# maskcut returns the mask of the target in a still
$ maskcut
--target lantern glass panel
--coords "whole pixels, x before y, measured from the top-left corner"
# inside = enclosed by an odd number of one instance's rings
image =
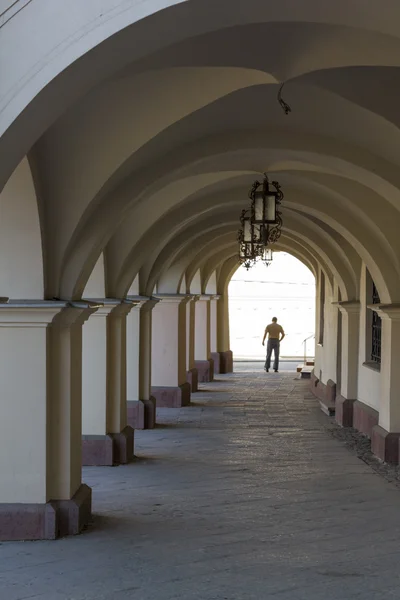
[[[273,253],[271,249],[266,247],[265,249],[264,247],[263,257],[263,261],[267,262],[271,262],[272,260]]]
[[[261,192],[256,192],[254,198],[254,222],[256,223],[260,223],[264,222],[264,200],[262,192],[260,191]]]
[[[275,223],[277,219],[276,210],[276,199],[275,195],[269,195],[265,197],[265,222],[270,223]]]
[[[262,225],[257,223],[255,223],[252,225],[253,233],[253,241],[257,244],[262,242]]]
[[[243,225],[243,229],[244,237],[243,235],[244,242],[248,242],[246,243],[252,242],[252,228],[251,224],[250,219],[246,218],[248,219],[244,219]]]

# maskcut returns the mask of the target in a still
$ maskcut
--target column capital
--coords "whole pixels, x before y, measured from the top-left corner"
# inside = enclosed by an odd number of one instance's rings
[[[214,294],[212,295],[211,296],[211,300],[218,300],[222,297],[221,296],[220,294]]]
[[[147,312],[151,311],[160,300],[155,297],[149,297],[140,307],[142,312]]]
[[[0,327],[45,327],[49,325],[57,315],[70,304],[66,301],[27,300],[14,300],[10,302],[6,301],[0,301]]]
[[[212,301],[210,300],[214,297],[212,295],[206,294],[200,294],[198,298],[199,301]]]
[[[163,303],[174,303],[179,304],[185,301],[187,301],[186,302],[190,300],[186,294],[156,294],[155,293],[154,298]]]
[[[375,312],[383,319],[391,320],[396,321],[400,321],[400,303],[395,303],[391,304],[373,304],[367,305],[367,308]]]
[[[151,299],[147,296],[137,295],[129,295],[125,298],[133,303],[133,305],[132,309],[135,310],[140,310],[144,304],[150,300]]]
[[[110,313],[111,317],[119,318],[127,316],[134,307],[136,303],[128,298],[126,298],[117,300],[117,304],[114,305]],[[112,303],[116,301],[115,299],[111,299]]]
[[[53,325],[60,328],[68,328],[75,324],[82,325],[90,316],[92,314],[99,309],[102,305],[96,302],[80,300],[82,301],[70,302],[54,317]]]
[[[196,302],[200,299],[201,295],[199,294],[195,294],[190,293],[186,294],[186,298],[187,297],[189,301]]]
[[[354,300],[350,301],[348,301],[332,302],[332,305],[336,305],[338,308],[342,313],[351,314],[359,314],[361,309],[361,305],[360,301]]]
[[[121,300],[109,298],[89,298],[87,299],[83,299],[83,301],[98,303],[98,308],[93,314],[94,317],[105,317],[109,315],[114,308],[120,304]]]

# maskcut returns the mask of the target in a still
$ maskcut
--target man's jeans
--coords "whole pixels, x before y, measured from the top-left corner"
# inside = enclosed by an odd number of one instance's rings
[[[265,365],[265,369],[270,369],[272,351],[274,351],[274,365],[273,367],[277,372],[279,364],[279,353],[280,343],[278,339],[269,339],[267,345],[267,352]]]

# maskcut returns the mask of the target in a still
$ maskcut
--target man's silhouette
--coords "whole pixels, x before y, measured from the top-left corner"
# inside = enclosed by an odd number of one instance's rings
[[[277,322],[277,318],[273,316],[272,323],[266,327],[262,343],[264,346],[266,337],[268,334],[267,353],[266,357],[265,368],[266,372],[269,372],[270,366],[271,361],[272,351],[274,351],[274,371],[278,373],[279,361],[279,356],[280,342],[284,339],[285,335],[283,328]]]

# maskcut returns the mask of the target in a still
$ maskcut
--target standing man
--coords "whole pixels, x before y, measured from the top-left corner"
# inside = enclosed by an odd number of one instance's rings
[[[269,372],[271,360],[272,352],[274,349],[274,371],[278,373],[279,360],[279,356],[280,342],[284,339],[285,335],[284,331],[281,325],[277,324],[277,318],[273,316],[272,323],[266,327],[262,343],[264,346],[266,337],[268,334],[267,353],[266,357],[265,368],[266,372]]]

